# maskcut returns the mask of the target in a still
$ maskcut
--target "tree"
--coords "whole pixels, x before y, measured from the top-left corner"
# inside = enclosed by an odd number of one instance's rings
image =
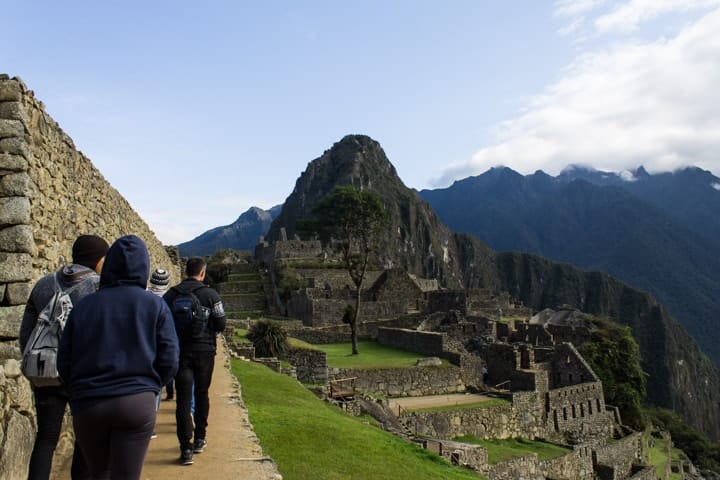
[[[361,293],[371,254],[388,220],[387,214],[377,195],[372,192],[359,190],[350,185],[335,187],[332,192],[325,196],[313,210],[315,221],[305,222],[305,226],[312,225],[326,240],[333,239],[333,245],[340,251],[344,267],[348,272],[356,288],[354,311],[346,311],[351,330],[352,354],[357,354],[357,327],[360,311]]]

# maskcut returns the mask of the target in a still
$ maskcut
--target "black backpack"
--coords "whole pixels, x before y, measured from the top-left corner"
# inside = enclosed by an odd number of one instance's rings
[[[210,309],[201,305],[200,301],[194,292],[203,287],[199,287],[189,292],[185,292],[175,287],[172,288],[176,294],[171,306],[177,336],[181,343],[189,343],[203,338],[208,335],[208,322],[210,315]]]

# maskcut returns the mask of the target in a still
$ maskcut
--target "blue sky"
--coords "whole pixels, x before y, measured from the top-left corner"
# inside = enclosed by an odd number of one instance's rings
[[[126,2],[2,0],[4,41],[0,43],[0,72],[21,77],[76,144],[140,214],[165,244],[182,243],[215,226],[230,224],[251,205],[267,208],[283,202],[307,164],[347,133],[365,133],[380,142],[406,185],[416,189],[440,187],[499,164],[527,173],[542,169],[553,175],[572,162],[609,170],[632,169],[643,163],[649,171],[664,171],[691,164],[720,173],[720,92],[720,0],[654,0],[378,1],[348,2],[328,1]]]

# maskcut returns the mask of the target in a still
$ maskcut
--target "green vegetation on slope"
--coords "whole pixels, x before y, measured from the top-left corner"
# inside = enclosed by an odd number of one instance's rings
[[[403,440],[363,422],[359,419],[345,415],[337,408],[321,401],[292,378],[273,372],[266,367],[256,363],[233,360],[232,369],[243,387],[243,398],[255,431],[265,452],[275,460],[285,480],[393,480],[410,478],[414,480],[475,480],[479,478],[475,473],[449,464],[436,455],[422,449],[413,443]]]
[[[671,434],[672,440],[675,446],[683,451],[696,466],[712,470],[717,472],[720,471],[720,443],[714,443],[709,440],[701,433],[686,424],[673,412],[669,410],[658,408],[653,408],[646,411],[652,423],[667,431]]]
[[[498,440],[488,440],[480,439],[471,435],[454,438],[456,441],[480,445],[486,448],[488,453],[488,463],[494,464],[531,453],[537,453],[539,461],[544,461],[562,456],[571,452],[568,448],[540,441],[533,441],[521,438]]]
[[[642,407],[646,394],[645,377],[640,364],[640,357],[639,348],[632,335],[630,328],[594,317],[595,329],[592,334],[592,341],[581,346],[578,350],[602,381],[604,389],[606,402],[619,408],[623,422],[639,430],[643,428],[645,423]]]
[[[371,341],[358,341],[358,348],[359,353],[356,356],[351,354],[351,343],[325,344],[319,344],[315,346],[327,354],[327,365],[331,367],[342,368],[398,368],[414,366],[417,360],[424,357],[419,354],[398,349],[387,347]],[[447,361],[443,360],[443,365],[447,365]]]

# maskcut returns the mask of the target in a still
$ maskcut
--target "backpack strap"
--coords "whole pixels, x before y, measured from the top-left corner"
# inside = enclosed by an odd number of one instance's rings
[[[55,286],[55,293],[64,292],[69,295],[74,291],[80,287],[85,281],[87,279],[93,274],[89,273],[80,278],[78,282],[67,288],[63,289],[60,283],[59,278],[59,270],[53,275]]]

